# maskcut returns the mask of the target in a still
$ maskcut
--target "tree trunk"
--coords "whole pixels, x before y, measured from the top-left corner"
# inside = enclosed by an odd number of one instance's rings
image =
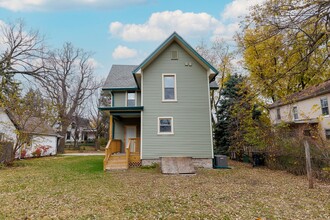
[[[95,137],[95,142],[94,146],[95,144],[95,149],[96,151],[100,150],[99,137],[100,139],[99,135],[95,135],[96,139]]]
[[[57,151],[59,153],[64,153],[65,146],[65,142],[66,136],[68,125],[67,123],[63,123],[62,125],[62,129],[60,133],[61,137],[59,143],[59,145]]]

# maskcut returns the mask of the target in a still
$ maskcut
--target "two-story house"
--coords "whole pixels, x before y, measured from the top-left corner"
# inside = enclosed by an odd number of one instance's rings
[[[310,87],[300,92],[292,94],[285,99],[279,100],[275,102],[269,106],[270,110],[270,117],[273,125],[278,124],[284,122],[289,123],[294,130],[301,133],[305,132],[305,136],[312,129],[316,130],[322,138],[326,139],[330,139],[330,121],[328,100],[330,99],[330,79],[318,85]]]
[[[159,162],[161,157],[191,157],[195,166],[212,168],[213,146],[211,120],[210,89],[217,89],[217,85],[214,81],[218,71],[203,58],[180,36],[175,32],[168,38],[139,65],[113,65],[102,89],[112,96],[111,106],[102,106],[98,108],[103,111],[110,111],[109,142],[106,149],[106,154],[104,162],[104,169],[121,169],[136,165],[147,165],[155,162]]]

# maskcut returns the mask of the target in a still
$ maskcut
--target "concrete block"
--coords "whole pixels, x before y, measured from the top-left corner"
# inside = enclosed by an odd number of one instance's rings
[[[190,157],[161,157],[161,170],[163,174],[192,174],[196,173],[195,167],[194,167],[192,158]]]

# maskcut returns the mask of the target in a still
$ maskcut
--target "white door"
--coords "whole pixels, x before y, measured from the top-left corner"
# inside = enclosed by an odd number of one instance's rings
[[[127,148],[129,143],[129,138],[136,138],[136,126],[127,126],[125,127],[126,131],[126,136],[125,140],[126,146]],[[131,147],[130,151],[133,152],[135,151],[135,145],[132,144]]]

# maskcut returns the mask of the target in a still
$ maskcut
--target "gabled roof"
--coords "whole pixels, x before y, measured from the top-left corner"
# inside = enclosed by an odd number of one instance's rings
[[[330,93],[330,80],[328,80],[324,82],[314,86],[309,87],[299,92],[291,94],[284,99],[280,100],[278,100],[269,106],[270,109],[293,103],[295,102],[304,100],[322,95],[329,93]]]
[[[42,119],[38,117],[31,116],[31,117],[15,115],[11,113],[7,108],[5,111],[8,116],[16,128],[17,129],[24,132],[32,134],[36,134],[47,135],[56,136],[58,135],[53,128],[49,125]]]
[[[112,65],[111,69],[102,89],[104,90],[111,89],[113,90],[127,88],[137,88],[132,72],[136,67],[137,69],[137,65]]]
[[[200,55],[178,34],[175,32],[170,36],[152,53],[139,65],[113,65],[105,82],[102,89],[105,90],[113,90],[111,91],[120,90],[118,91],[125,90],[139,90],[139,86],[135,75],[140,69],[144,69],[146,67],[173,42],[176,42],[204,67],[211,70],[211,71],[214,76],[210,81],[210,89],[218,89],[218,85],[214,80],[215,76],[218,74],[218,70],[214,67]]]
[[[186,50],[198,61],[204,66],[206,66],[213,71],[216,75],[218,74],[218,70],[215,68],[207,61],[192,47],[178,34],[175,32],[169,36],[157,49],[153,52],[137,67],[133,70],[133,74],[137,73],[139,70],[144,68],[150,64],[161,52],[165,50],[168,45],[169,45],[174,41],[179,42],[182,47]],[[210,80],[213,81],[213,80],[214,79]]]

